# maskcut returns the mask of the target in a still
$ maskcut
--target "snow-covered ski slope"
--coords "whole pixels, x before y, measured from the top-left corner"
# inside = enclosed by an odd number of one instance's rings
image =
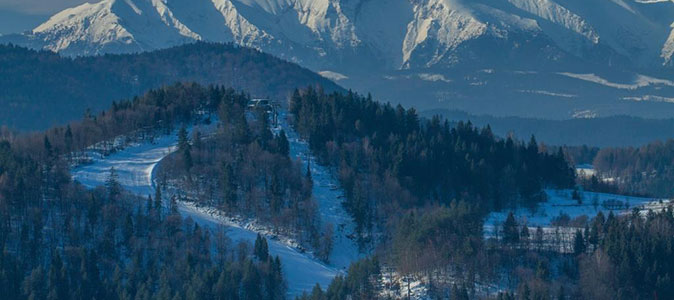
[[[177,132],[156,139],[152,142],[147,142],[135,144],[123,150],[105,157],[91,153],[92,163],[77,167],[72,170],[73,179],[90,188],[104,185],[109,176],[109,170],[114,167],[121,185],[130,192],[143,196],[154,194],[153,171],[159,162],[169,154],[177,149]],[[276,240],[269,240],[269,250],[272,255],[281,257],[284,275],[288,285],[288,295],[292,298],[305,292],[309,292],[317,283],[326,288],[332,279],[342,271],[334,267],[325,265],[314,258]],[[207,213],[192,206],[181,204],[178,211],[185,217],[190,217],[201,226],[213,229],[218,229],[224,226],[227,228],[227,235],[233,242],[246,241],[253,243],[257,235],[254,231],[242,228],[223,219]]]
[[[312,193],[319,207],[320,217],[323,225],[332,224],[334,231],[334,247],[329,260],[330,264],[345,271],[351,263],[362,257],[357,244],[352,238],[355,231],[355,225],[349,214],[347,213],[342,204],[344,193],[339,184],[328,168],[317,163],[317,161],[312,155],[307,142],[301,139],[298,135],[288,123],[285,111],[279,113],[279,127],[274,130],[278,132],[281,128],[286,132],[290,145],[290,156],[295,159],[300,158],[305,170],[310,164],[312,178],[314,183]]]

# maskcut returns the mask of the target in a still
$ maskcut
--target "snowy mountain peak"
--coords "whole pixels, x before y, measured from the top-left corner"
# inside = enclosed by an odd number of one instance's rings
[[[95,4],[88,3],[60,12],[25,36],[31,46],[44,48],[70,55],[84,55],[141,51],[167,47],[198,40],[235,43],[260,49],[318,70],[331,69],[340,72],[357,70],[365,66],[383,69],[442,67],[486,57],[489,47],[500,47],[501,51],[512,52],[533,51],[537,47],[551,59],[556,60],[569,54],[580,59],[602,60],[615,55],[638,66],[655,66],[669,63],[674,52],[674,35],[670,26],[674,20],[674,5],[672,1],[577,0],[344,0],[105,0]]]

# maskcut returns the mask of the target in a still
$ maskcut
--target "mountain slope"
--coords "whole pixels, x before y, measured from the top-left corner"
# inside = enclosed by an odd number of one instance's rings
[[[45,51],[40,52],[12,46],[0,46],[0,107],[0,124],[19,129],[39,129],[81,117],[86,109],[99,110],[108,106],[112,101],[141,94],[149,89],[177,82],[196,82],[204,84],[220,84],[237,89],[242,89],[254,96],[283,98],[296,88],[309,85],[321,85],[327,90],[342,90],[336,84],[306,69],[255,50],[228,45],[196,43],[143,54],[111,55],[70,59]]]
[[[596,58],[608,52],[639,66],[667,64],[671,57],[671,42],[667,42],[674,13],[674,5],[669,2],[609,0],[501,0],[497,1],[437,0],[382,1],[360,0],[170,0],[105,0],[95,4],[85,4],[59,13],[24,37],[5,37],[4,40],[31,41],[33,45],[71,55],[85,55],[105,53],[124,53],[168,47],[196,40],[231,42],[259,49],[318,68],[339,66],[340,62],[353,60],[365,62],[378,57],[380,67],[446,66],[456,63],[459,46],[480,38],[520,42],[543,35],[548,42],[540,45],[539,49],[554,48],[581,58]]]
[[[96,4],[87,4],[61,12],[28,34],[0,36],[0,42],[9,42],[33,48],[52,50],[70,56],[147,51],[198,41],[223,42],[251,47],[299,64],[360,92],[373,92],[379,99],[427,108],[448,108],[465,110],[475,113],[494,113],[479,110],[503,105],[503,114],[552,118],[572,118],[580,111],[591,111],[590,115],[604,116],[622,114],[644,117],[674,118],[672,106],[652,104],[673,98],[668,90],[645,87],[631,93],[609,90],[598,84],[578,90],[587,83],[580,80],[570,81],[558,73],[597,74],[617,82],[628,82],[644,74],[652,77],[667,78],[673,76],[674,34],[674,3],[670,1],[633,0],[104,0]],[[578,101],[545,97],[540,93],[523,96],[521,91],[541,91],[546,94],[578,94]],[[489,76],[494,70],[518,76]],[[519,76],[526,73],[542,76]],[[411,83],[410,78],[422,79]]]

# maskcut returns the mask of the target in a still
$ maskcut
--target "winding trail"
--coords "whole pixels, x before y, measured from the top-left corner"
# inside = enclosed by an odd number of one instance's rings
[[[74,168],[71,172],[74,180],[78,181],[87,187],[92,188],[104,185],[109,175],[109,170],[114,167],[121,185],[127,190],[137,195],[144,196],[154,194],[153,171],[159,162],[177,148],[177,133],[156,138],[153,143],[148,142],[134,145],[106,157],[89,153],[93,158],[92,163]],[[272,255],[281,257],[284,275],[288,284],[288,295],[292,298],[305,292],[309,292],[317,283],[326,288],[334,277],[340,274],[352,257],[339,253],[333,254],[336,263],[332,266],[328,266],[310,256],[280,242],[269,238],[269,250]],[[257,232],[243,228],[212,215],[203,212],[185,204],[180,204],[179,211],[182,216],[191,218],[200,225],[215,230],[224,226],[227,228],[227,235],[233,242],[246,241],[254,243]],[[330,215],[333,208],[323,213],[323,205],[329,202],[327,197],[332,197],[330,193],[319,196],[322,216]],[[343,246],[338,237],[334,252],[345,251],[351,251]],[[298,146],[299,140],[295,140],[291,145],[295,154],[302,146]],[[317,186],[325,186],[321,177],[317,176]],[[316,169],[315,173],[319,174],[325,170]],[[331,201],[339,203],[336,197]],[[329,191],[335,193],[334,188]],[[322,187],[319,191],[328,188]],[[333,214],[337,216],[342,214]]]

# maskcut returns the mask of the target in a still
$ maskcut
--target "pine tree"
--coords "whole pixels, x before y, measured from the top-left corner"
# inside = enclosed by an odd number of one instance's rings
[[[73,151],[73,134],[70,125],[67,125],[67,127],[64,136],[64,141],[66,149],[64,150],[68,153],[69,153]]]
[[[583,237],[582,230],[578,229],[575,234],[573,244],[573,248],[574,252],[576,255],[584,253],[586,249],[585,241]]]
[[[530,234],[528,226],[525,224],[524,224],[521,229],[520,236],[520,240],[522,240],[527,247],[528,247],[530,239]]]
[[[122,190],[121,185],[118,180],[118,176],[114,167],[111,167],[109,171],[108,178],[106,181],[106,188],[110,199],[116,199],[116,197],[120,195]]]
[[[51,158],[53,154],[53,148],[51,143],[48,137],[45,134],[43,143],[45,152],[48,159],[52,159]]]
[[[505,243],[513,244],[518,243],[520,238],[517,226],[517,223],[512,212],[509,212],[509,213],[503,225],[504,238],[503,236],[503,238]]]
[[[262,235],[258,233],[254,246],[254,255],[261,261],[267,261],[267,260],[269,256],[267,240]]]
[[[155,188],[154,208],[159,214],[160,215],[161,215],[162,203],[162,195],[161,186],[157,185]]]
[[[285,157],[288,157],[290,152],[290,146],[286,134],[284,130],[281,130],[278,137],[278,149],[279,153]]]
[[[185,126],[183,125],[180,129],[178,133],[178,150],[181,151],[185,151],[189,146],[188,136],[187,131]]]
[[[232,209],[236,207],[237,197],[237,186],[235,182],[235,178],[234,171],[230,163],[225,163],[223,167],[223,175],[222,184],[224,200],[227,208]]]
[[[185,126],[182,126],[178,134],[178,144],[179,150],[182,154],[182,158],[185,169],[188,171],[192,168],[193,162],[191,152],[191,146],[189,142],[187,131]]]

